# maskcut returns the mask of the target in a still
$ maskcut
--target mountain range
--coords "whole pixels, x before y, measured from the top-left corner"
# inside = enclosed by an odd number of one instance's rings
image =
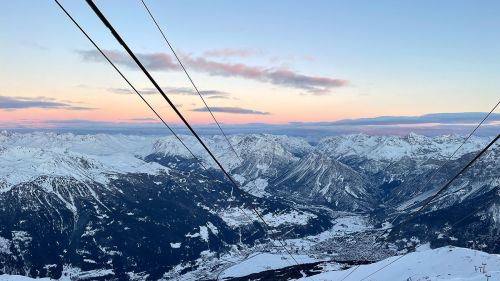
[[[203,136],[204,140],[221,162],[238,182],[239,189],[231,185],[192,136],[180,136],[201,160],[203,165],[197,162],[173,136],[166,137],[104,134],[83,135],[40,132],[18,133],[2,131],[0,138],[0,273],[57,278],[70,274],[83,279],[113,279],[149,280],[180,278],[209,279],[241,257],[260,251],[284,252],[279,241],[289,245],[300,245],[294,250],[297,255],[304,251],[309,254],[332,253],[340,263],[352,260],[371,262],[403,250],[407,251],[427,242],[432,247],[453,245],[477,249],[491,253],[500,253],[500,192],[499,145],[494,145],[477,162],[452,184],[447,192],[421,212],[416,213],[426,199],[440,188],[491,140],[487,137],[473,137],[448,161],[449,157],[465,138],[459,135],[429,137],[413,134],[402,136],[341,135],[324,138],[312,144],[301,138],[280,135],[258,134],[230,135],[229,139],[236,149],[237,157],[221,136]],[[383,239],[388,248],[373,257],[361,253],[388,226],[395,226]],[[352,221],[345,223],[346,218],[358,218],[363,226],[351,231]],[[343,254],[335,253],[339,244],[346,249]],[[229,256],[235,261],[217,262]],[[351,244],[348,236],[356,238]]]

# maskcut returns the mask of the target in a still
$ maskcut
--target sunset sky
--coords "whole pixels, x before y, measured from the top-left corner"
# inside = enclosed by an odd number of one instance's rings
[[[500,98],[500,1],[193,1],[170,1],[148,0],[147,3],[219,120],[225,124],[260,123],[316,122],[382,116],[414,116],[432,113],[489,111]],[[111,122],[150,122],[154,116],[111,67],[102,58],[53,1],[2,1],[0,21],[1,38],[0,71],[0,127],[44,127],[48,120],[87,120]],[[161,85],[192,123],[212,123],[211,119],[183,73],[139,0],[121,1],[94,1]],[[142,73],[134,65],[84,1],[60,1],[102,48],[106,49],[116,64],[168,121],[174,123],[179,121]]]

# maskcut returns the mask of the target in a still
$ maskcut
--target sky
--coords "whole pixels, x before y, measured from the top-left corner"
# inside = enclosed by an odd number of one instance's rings
[[[500,61],[500,1],[265,1],[171,1],[145,0],[219,122],[229,125],[253,123],[276,124],[331,122],[347,119],[372,118],[383,116],[413,117],[436,113],[488,112],[500,99],[499,67]],[[100,55],[53,1],[1,1],[0,6],[1,65],[0,72],[0,128],[39,128],[84,122],[127,123],[157,122],[154,116],[121,78]],[[96,4],[191,123],[200,125],[214,123],[174,58],[140,1],[96,0]],[[60,1],[89,34],[169,123],[178,124],[179,120],[146,78],[138,69],[84,1]]]

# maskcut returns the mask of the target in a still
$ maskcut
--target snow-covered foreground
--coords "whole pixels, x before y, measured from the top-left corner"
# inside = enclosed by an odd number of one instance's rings
[[[395,280],[410,281],[424,280],[428,281],[435,280],[439,280],[496,281],[500,280],[500,255],[489,254],[479,251],[464,248],[450,247],[445,247],[434,249],[421,249],[409,254],[396,261],[400,256],[392,257],[373,264],[366,265],[362,265],[348,277],[344,281],[357,280],[355,281],[363,280],[380,281]],[[316,281],[330,280],[341,280],[354,269],[354,267],[347,270],[339,271],[329,271],[313,276]],[[306,278],[298,279],[303,281],[310,280]],[[368,276],[378,270],[374,275]],[[480,267],[484,267],[484,271]]]
[[[17,275],[0,275],[0,281],[26,281],[33,280],[46,281],[53,280],[49,278],[45,278],[35,279],[23,276]]]
[[[276,254],[266,253],[258,253],[251,256],[247,259],[242,262],[227,269],[219,276],[224,278],[231,277],[238,277],[245,276],[250,274],[268,270],[284,268],[289,266],[296,265],[289,256]],[[300,263],[309,263],[316,262],[319,261],[306,255],[294,255],[294,258]]]
[[[324,267],[325,272],[312,277],[317,281],[340,280],[348,276],[344,281],[357,280],[385,281],[390,280],[412,281],[423,280],[430,281],[435,280],[500,281],[500,255],[496,255],[474,250],[449,246],[430,250],[427,246],[421,246],[417,251],[402,257],[398,256],[388,258],[379,262],[367,265],[362,265],[353,272],[355,267],[345,270],[338,270],[341,266],[337,264],[329,264]],[[225,270],[219,277],[239,277],[267,270],[284,268],[293,265],[281,255],[267,253],[253,255],[244,261]],[[302,263],[310,263],[320,261],[306,256],[294,256]],[[300,281],[311,280],[308,278],[301,278]]]

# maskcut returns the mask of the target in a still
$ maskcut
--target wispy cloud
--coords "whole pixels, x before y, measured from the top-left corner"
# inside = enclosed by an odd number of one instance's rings
[[[108,88],[107,90],[112,93],[119,94],[132,94],[134,93],[133,90],[124,88]]]
[[[211,111],[213,112],[217,112],[235,114],[243,114],[264,115],[268,115],[271,113],[267,112],[257,111],[255,110],[242,108],[236,107],[210,107]],[[204,108],[199,108],[193,109],[190,111],[201,112],[208,112],[208,108],[202,107]]]
[[[161,88],[167,93],[168,93],[176,95],[198,95],[198,94],[193,88],[181,87],[163,87],[165,88]],[[226,92],[217,90],[201,90],[200,93],[203,96],[210,98],[212,98],[216,96],[219,97],[224,97],[229,98],[230,94]]]
[[[383,116],[371,118],[347,119],[330,122],[321,122],[315,124],[319,125],[396,125],[421,124],[476,124],[482,120],[486,115],[486,113],[480,112],[459,112],[457,113],[435,113],[418,116]],[[492,113],[486,121],[485,123],[500,121],[500,114]]]
[[[162,87],[166,94],[179,95],[197,95],[194,89],[185,87]],[[216,99],[225,99],[229,98],[230,94],[226,92],[215,90],[203,90],[199,93],[207,98]],[[133,90],[125,88],[108,88],[108,91],[113,93],[120,94],[134,94]],[[142,88],[138,89],[139,93],[146,95],[158,94],[157,88]]]
[[[215,90],[207,90],[205,91],[200,91],[200,92],[203,96],[207,96],[212,97],[216,96],[220,97],[221,96],[228,97],[230,94],[226,92]]]
[[[214,95],[210,96],[207,96],[208,99],[229,99],[229,97],[225,95]]]
[[[44,51],[48,50],[48,47],[44,45],[40,44],[36,42],[28,41],[22,41],[21,44],[28,47],[35,48]]]
[[[195,58],[189,57],[183,57],[188,65],[199,71],[205,72],[211,75],[231,77],[237,77],[265,82],[277,85],[285,86],[305,90],[314,94],[325,94],[334,88],[342,87],[347,85],[348,81],[340,79],[334,79],[326,77],[304,75],[285,68],[265,68],[254,66],[250,66],[240,63],[224,63],[213,61],[200,57]]]
[[[119,94],[135,94],[135,93],[132,89],[126,88],[108,88],[107,90],[112,93]],[[140,89],[137,89],[140,94],[145,95],[149,95],[158,94],[158,91],[154,88],[144,88]]]
[[[134,121],[158,121],[158,119],[154,118],[150,118],[147,117],[143,118],[131,118],[127,120]]]
[[[136,54],[147,69],[152,70],[161,70],[163,71],[180,70],[179,66],[172,56],[164,53],[153,53],[149,54]],[[114,63],[126,66],[130,68],[137,69],[137,67],[133,60],[123,52],[115,50],[102,50]],[[76,53],[79,54],[84,61],[93,62],[104,62],[106,61],[102,55],[96,50],[77,50]]]
[[[71,125],[74,124],[106,124],[111,122],[108,122],[100,121],[81,119],[55,119],[53,120],[45,120],[44,122],[48,124]]]
[[[0,96],[0,110],[5,110],[9,111],[21,109],[32,108],[46,108],[70,110],[94,110],[95,108],[71,105],[70,103],[64,102],[60,102],[56,101],[52,98],[44,97],[38,97],[34,98],[28,97],[16,97]]]
[[[200,57],[194,57],[190,55],[181,54],[181,58],[188,67],[194,70],[216,76],[235,77],[270,83],[276,85],[289,87],[302,90],[312,94],[319,95],[328,94],[335,88],[343,87],[349,84],[348,80],[317,76],[312,76],[301,74],[284,67],[272,67],[268,68],[256,66],[252,66],[241,63],[234,63],[220,62]],[[163,71],[177,71],[181,69],[170,54],[161,53],[138,53],[137,55],[145,67],[150,70]],[[114,62],[131,68],[138,69],[132,60],[123,52],[110,50],[105,51]],[[77,51],[84,61],[103,61],[102,56],[97,51],[91,50],[89,51]]]

